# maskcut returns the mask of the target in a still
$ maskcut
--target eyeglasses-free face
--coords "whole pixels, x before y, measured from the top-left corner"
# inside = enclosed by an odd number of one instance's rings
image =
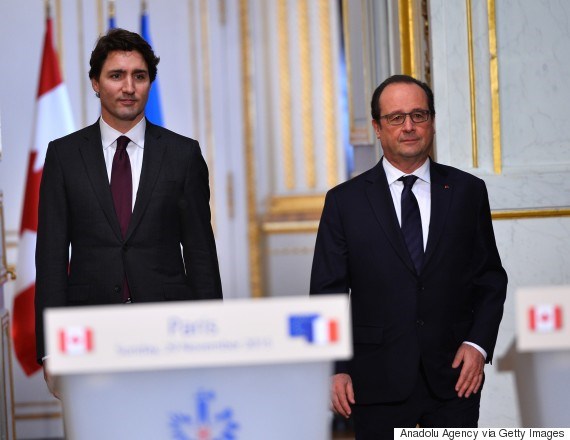
[[[384,118],[389,125],[396,126],[403,125],[405,122],[407,116],[409,116],[413,123],[417,124],[425,122],[429,119],[431,113],[427,110],[415,110],[408,113],[393,113],[381,116],[380,115],[380,119]]]

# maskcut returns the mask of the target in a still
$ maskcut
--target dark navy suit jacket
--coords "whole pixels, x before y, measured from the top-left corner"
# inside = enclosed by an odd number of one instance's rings
[[[121,288],[126,273],[133,302],[208,299],[223,298],[215,244],[210,219],[208,170],[197,142],[147,122],[141,176],[131,220],[126,235],[123,240],[114,206],[104,159],[99,122],[50,143],[46,156],[41,185],[36,253],[36,340],[38,360],[44,356],[43,311],[48,307],[121,303],[123,299]]]
[[[423,269],[420,274],[416,273],[401,232],[381,160],[374,168],[328,191],[317,236],[311,279],[311,294],[350,293],[353,331],[354,357],[350,362],[337,364],[337,370],[351,375],[358,404],[402,401],[410,395],[416,382],[421,361],[433,391],[442,398],[450,398],[456,395],[454,387],[461,371],[450,366],[462,341],[471,341],[486,350],[488,363],[492,359],[506,294],[507,276],[502,266],[495,242],[486,187],[482,180],[457,169],[431,162],[431,217]]]

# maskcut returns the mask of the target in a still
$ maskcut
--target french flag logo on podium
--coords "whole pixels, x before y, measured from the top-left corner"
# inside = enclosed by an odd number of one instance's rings
[[[293,337],[302,337],[312,344],[323,345],[334,343],[338,341],[338,320],[323,317],[318,314],[308,314],[306,315],[293,315],[289,317],[289,335]]]
[[[560,305],[550,304],[541,304],[532,306],[529,310],[529,327],[533,332],[547,333],[556,331],[562,328],[562,308]]]
[[[61,352],[70,355],[82,355],[91,352],[93,349],[93,338],[92,331],[90,328],[83,326],[70,326],[59,331],[59,347]]]

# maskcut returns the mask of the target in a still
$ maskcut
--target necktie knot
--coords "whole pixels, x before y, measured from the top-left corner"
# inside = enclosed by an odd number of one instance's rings
[[[117,138],[117,144],[116,149],[119,150],[126,150],[128,143],[129,145],[130,139],[126,136],[119,136],[121,137]]]
[[[403,176],[398,179],[398,180],[403,182],[405,190],[406,189],[411,189],[414,184],[418,178],[417,176],[413,175],[406,175],[408,176]]]

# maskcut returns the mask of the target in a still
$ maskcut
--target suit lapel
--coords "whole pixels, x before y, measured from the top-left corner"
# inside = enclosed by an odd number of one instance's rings
[[[431,210],[429,231],[424,262],[424,267],[426,266],[436,247],[440,239],[445,226],[446,221],[453,194],[453,187],[448,180],[448,175],[444,168],[431,160],[430,167],[431,189]]]
[[[159,128],[147,120],[146,122],[145,141],[141,174],[132,217],[130,221],[125,240],[128,240],[141,220],[151,197],[153,189],[156,184],[166,147],[161,140],[161,132]]]
[[[120,227],[115,211],[103,152],[99,122],[96,122],[85,131],[85,142],[80,145],[79,150],[84,162],[86,173],[102,209],[113,230],[119,239],[122,239]]]
[[[415,273],[415,269],[406,247],[396,214],[393,201],[382,164],[382,159],[371,171],[370,175],[367,179],[369,185],[366,190],[366,193],[374,213],[383,230],[395,251],[408,267],[411,271]]]

